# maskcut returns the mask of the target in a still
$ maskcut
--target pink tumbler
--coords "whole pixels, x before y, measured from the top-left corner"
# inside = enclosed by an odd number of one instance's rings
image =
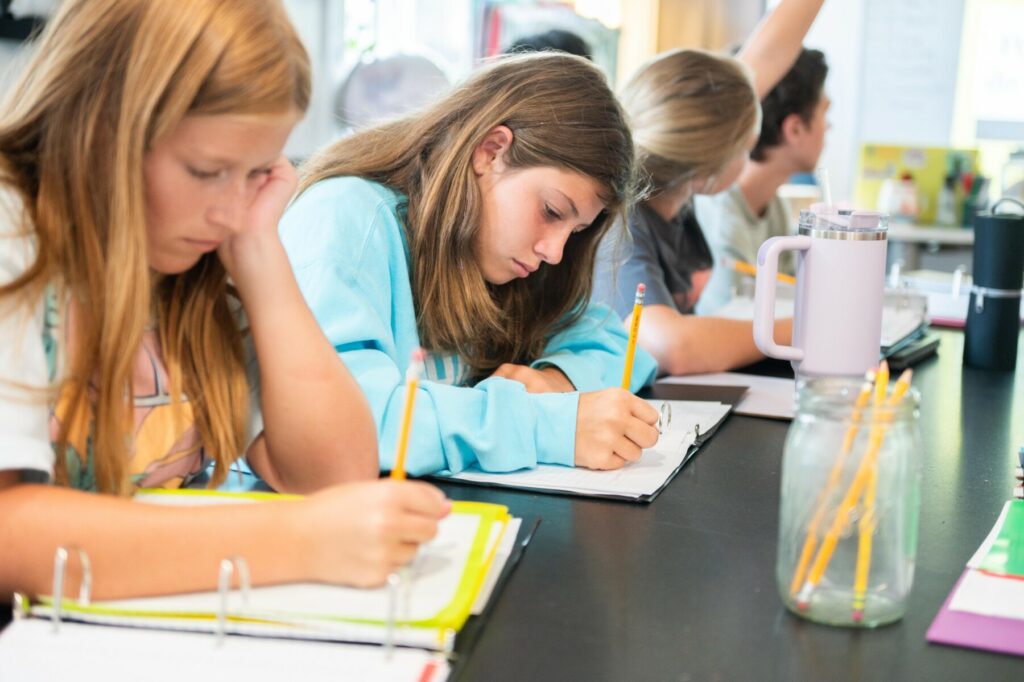
[[[768,356],[791,361],[797,377],[826,376],[861,376],[879,362],[887,240],[887,216],[878,212],[837,210],[816,203],[809,211],[801,211],[797,235],[770,238],[763,243],[758,253],[753,332],[756,346]],[[792,346],[782,346],[774,342],[774,311],[779,254],[787,250],[796,251],[796,280]]]

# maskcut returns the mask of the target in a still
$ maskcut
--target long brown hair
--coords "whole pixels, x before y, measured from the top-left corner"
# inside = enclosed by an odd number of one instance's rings
[[[226,272],[213,253],[183,274],[161,277],[155,286],[147,263],[143,163],[148,148],[173,131],[186,115],[259,115],[306,109],[311,94],[308,57],[278,0],[66,0],[43,32],[33,58],[0,113],[0,179],[23,198],[25,226],[35,238],[38,258],[20,277],[0,289],[0,295],[39,296],[50,283],[75,303],[76,313],[75,346],[70,349],[61,397],[71,409],[58,436],[57,476],[62,481],[68,426],[91,410],[95,478],[100,491],[130,493],[127,462],[131,424],[131,368],[145,328],[154,316],[175,399],[184,391],[191,402],[203,444],[217,462],[214,483],[222,481],[229,465],[244,448],[244,424],[248,406],[241,333],[232,314]]]
[[[407,216],[404,224],[411,254],[411,278],[421,342],[430,349],[458,353],[479,379],[504,362],[526,363],[539,356],[551,335],[573,323],[582,312],[590,295],[597,243],[633,195],[633,145],[624,116],[602,73],[587,60],[564,54],[542,53],[501,58],[487,65],[427,110],[362,131],[333,144],[303,167],[300,192],[323,179],[338,176],[358,176],[393,187],[408,197]],[[474,258],[473,245],[479,229],[482,200],[472,166],[472,152],[498,124],[510,128],[514,137],[504,159],[511,170],[547,166],[578,172],[598,182],[606,208],[589,228],[569,238],[560,265],[542,264],[534,275],[499,286],[487,284]]]
[[[690,179],[714,177],[738,154],[744,152],[760,120],[760,108],[752,83],[745,66],[735,58],[694,49],[679,49],[660,54],[640,67],[619,93],[629,118],[640,163],[654,191],[668,189]]]

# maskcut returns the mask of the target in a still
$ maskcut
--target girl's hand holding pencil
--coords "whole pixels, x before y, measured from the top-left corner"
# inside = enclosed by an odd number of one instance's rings
[[[436,536],[439,522],[451,511],[451,503],[440,490],[424,482],[385,480],[345,484],[331,487],[297,501],[282,504],[295,519],[294,527],[302,551],[290,558],[308,572],[305,581],[351,585],[357,587],[377,587],[384,584],[389,575],[412,560],[421,544]]]
[[[659,434],[656,424],[659,418],[659,412],[644,400],[618,387],[580,395],[577,416],[575,455],[574,459],[576,466],[600,470],[617,469],[640,458],[643,449],[653,447],[657,442]]]

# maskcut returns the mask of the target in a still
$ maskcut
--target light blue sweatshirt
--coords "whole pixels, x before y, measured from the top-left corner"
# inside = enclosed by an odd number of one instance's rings
[[[303,293],[323,331],[365,392],[377,423],[382,470],[391,468],[405,400],[404,379],[412,350],[420,345],[412,296],[408,250],[400,218],[405,196],[383,185],[351,176],[323,180],[306,191],[287,211],[281,223],[281,236]],[[413,476],[446,470],[457,472],[476,464],[485,471],[501,472],[533,467],[540,463],[573,465],[579,393],[529,394],[519,382],[493,376],[473,386],[456,386],[430,381],[419,382],[406,466]],[[530,365],[535,368],[550,365],[560,368],[579,391],[593,391],[620,384],[627,336],[617,317],[607,307],[591,305],[576,324],[550,339],[543,356]],[[634,391],[652,380],[657,368],[652,357],[637,347],[633,375]]]

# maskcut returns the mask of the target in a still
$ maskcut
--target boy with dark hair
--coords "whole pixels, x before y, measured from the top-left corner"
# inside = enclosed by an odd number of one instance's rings
[[[762,124],[759,138],[737,182],[726,191],[714,196],[698,196],[695,202],[697,216],[716,259],[713,274],[698,304],[698,313],[712,313],[729,301],[744,276],[731,267],[731,261],[755,262],[760,245],[770,237],[791,233],[788,206],[775,192],[794,174],[814,171],[821,153],[828,124],[825,117],[830,104],[824,85],[828,69],[823,53],[817,50],[803,49],[793,67],[762,101]],[[795,265],[791,251],[780,258],[780,272],[792,274]]]
[[[521,37],[506,49],[506,54],[515,54],[527,52],[556,51],[564,52],[592,60],[591,48],[584,39],[572,32],[560,29],[553,29],[546,32]]]

